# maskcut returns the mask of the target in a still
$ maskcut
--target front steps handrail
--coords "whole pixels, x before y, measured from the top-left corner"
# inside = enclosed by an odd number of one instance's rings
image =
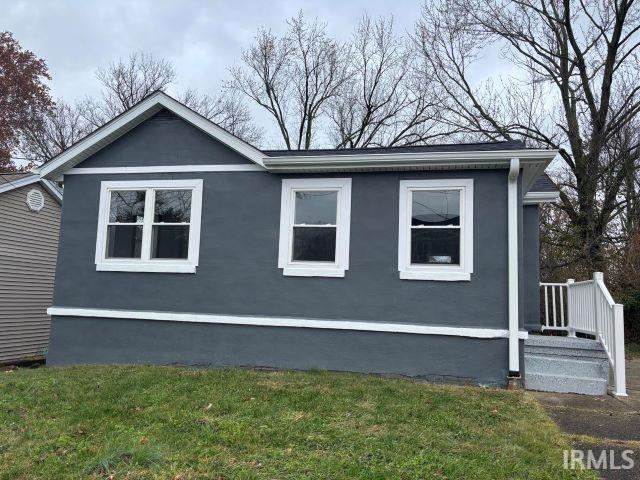
[[[567,331],[569,336],[575,336],[576,332],[592,335],[601,343],[606,353],[613,373],[614,385],[614,394],[618,396],[626,396],[626,385],[624,339],[624,323],[623,306],[614,301],[604,282],[603,273],[595,272],[591,280],[576,282],[571,278],[565,283],[541,283],[544,299],[544,317],[542,321],[542,330],[560,330]]]

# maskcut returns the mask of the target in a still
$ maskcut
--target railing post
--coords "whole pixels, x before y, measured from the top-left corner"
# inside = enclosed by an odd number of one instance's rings
[[[617,396],[627,396],[626,389],[625,354],[624,341],[624,322],[623,305],[615,303],[614,308],[614,384],[615,382],[614,393]]]
[[[592,289],[594,313],[594,319],[596,339],[601,340],[600,325],[600,318],[598,306],[598,284],[599,280],[603,280],[603,272],[593,272],[593,284]]]
[[[576,337],[576,332],[574,327],[576,319],[572,320],[573,314],[572,310],[576,310],[573,308],[572,287],[575,282],[575,279],[567,279],[567,320],[568,337]]]

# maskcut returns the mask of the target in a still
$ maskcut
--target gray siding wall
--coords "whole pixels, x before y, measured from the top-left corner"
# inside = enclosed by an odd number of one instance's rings
[[[61,207],[51,195],[37,183],[0,194],[0,363],[9,362],[42,355],[46,352],[49,338],[50,320],[45,311],[51,305],[60,223]],[[45,206],[40,212],[30,211],[26,204],[26,195],[32,189],[40,190],[45,198]]]
[[[231,164],[254,164],[249,160],[243,157],[228,147],[212,138],[168,111],[164,110],[155,115],[138,126],[127,135],[121,137],[77,166],[78,168],[99,167],[124,167],[147,166]]]
[[[507,206],[507,170],[467,170],[463,171],[348,173],[327,174],[323,177],[352,177],[350,268],[345,278],[284,277],[277,267],[281,187],[282,179],[319,175],[285,175],[262,172],[229,172],[178,174],[79,175],[65,176],[65,202],[54,299],[55,306],[313,318],[332,320],[357,320],[508,329]],[[443,375],[485,383],[503,383],[507,373],[507,341],[453,337],[303,329],[250,327],[126,320],[55,317],[49,361],[53,364],[78,363],[177,363],[184,364],[270,366],[292,368],[319,368],[426,376]],[[165,179],[203,178],[204,183],[199,265],[195,274],[97,272],[94,263],[100,182],[108,180]],[[474,271],[471,282],[400,281],[397,270],[399,181],[403,179],[444,179],[449,178],[474,178]],[[87,167],[247,163],[245,159],[178,119],[167,117],[149,120],[78,166]],[[526,286],[521,278],[521,303]],[[521,266],[527,261],[521,253]]]
[[[169,364],[224,367],[234,366],[297,369],[318,369],[413,376],[437,381],[505,385],[507,374],[508,343],[506,339],[483,340],[470,338],[387,333],[223,325],[109,319],[53,317],[52,350],[47,360],[49,364],[61,365],[78,363],[101,364],[121,363],[128,364]]]
[[[63,213],[63,227],[54,302],[57,306],[210,313],[237,315],[256,315],[358,320],[498,328],[508,328],[507,290],[506,170],[483,170],[479,171],[375,173],[347,175],[352,178],[350,268],[345,278],[319,278],[285,277],[277,266],[282,176],[264,172],[225,172],[167,175],[76,175],[65,177],[65,207]],[[94,263],[100,184],[104,179],[203,178],[204,184],[199,266],[195,274],[98,272]],[[474,178],[474,271],[471,282],[448,282],[399,280],[397,270],[399,181],[404,178]]]

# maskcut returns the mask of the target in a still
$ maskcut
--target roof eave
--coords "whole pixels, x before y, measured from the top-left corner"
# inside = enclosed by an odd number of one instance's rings
[[[34,176],[30,176],[16,180],[11,181],[4,184],[0,185],[0,193],[2,193],[33,184],[40,181],[40,178],[36,175],[32,175]]]
[[[268,157],[264,159],[264,165],[268,170],[286,173],[305,172],[373,171],[414,170],[471,169],[494,169],[509,168],[511,158],[519,158],[523,171],[523,192],[528,192],[535,180],[545,169],[557,154],[557,150],[537,149],[512,150],[448,152],[393,153],[373,154],[349,154],[306,156]]]

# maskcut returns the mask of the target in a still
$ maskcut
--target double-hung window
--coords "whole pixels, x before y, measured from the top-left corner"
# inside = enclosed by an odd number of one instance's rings
[[[307,276],[343,277],[348,269],[349,253],[351,179],[317,178],[319,179],[285,179],[282,183],[279,259],[278,266],[283,269],[283,275]]]
[[[409,180],[400,182],[400,191],[398,268],[402,279],[459,281],[470,280],[470,276],[473,271],[473,179],[453,180]]]
[[[202,191],[202,180],[159,180],[155,181],[129,181],[101,182],[100,208],[96,248],[96,262],[97,270],[120,271],[194,273],[198,264]]]

